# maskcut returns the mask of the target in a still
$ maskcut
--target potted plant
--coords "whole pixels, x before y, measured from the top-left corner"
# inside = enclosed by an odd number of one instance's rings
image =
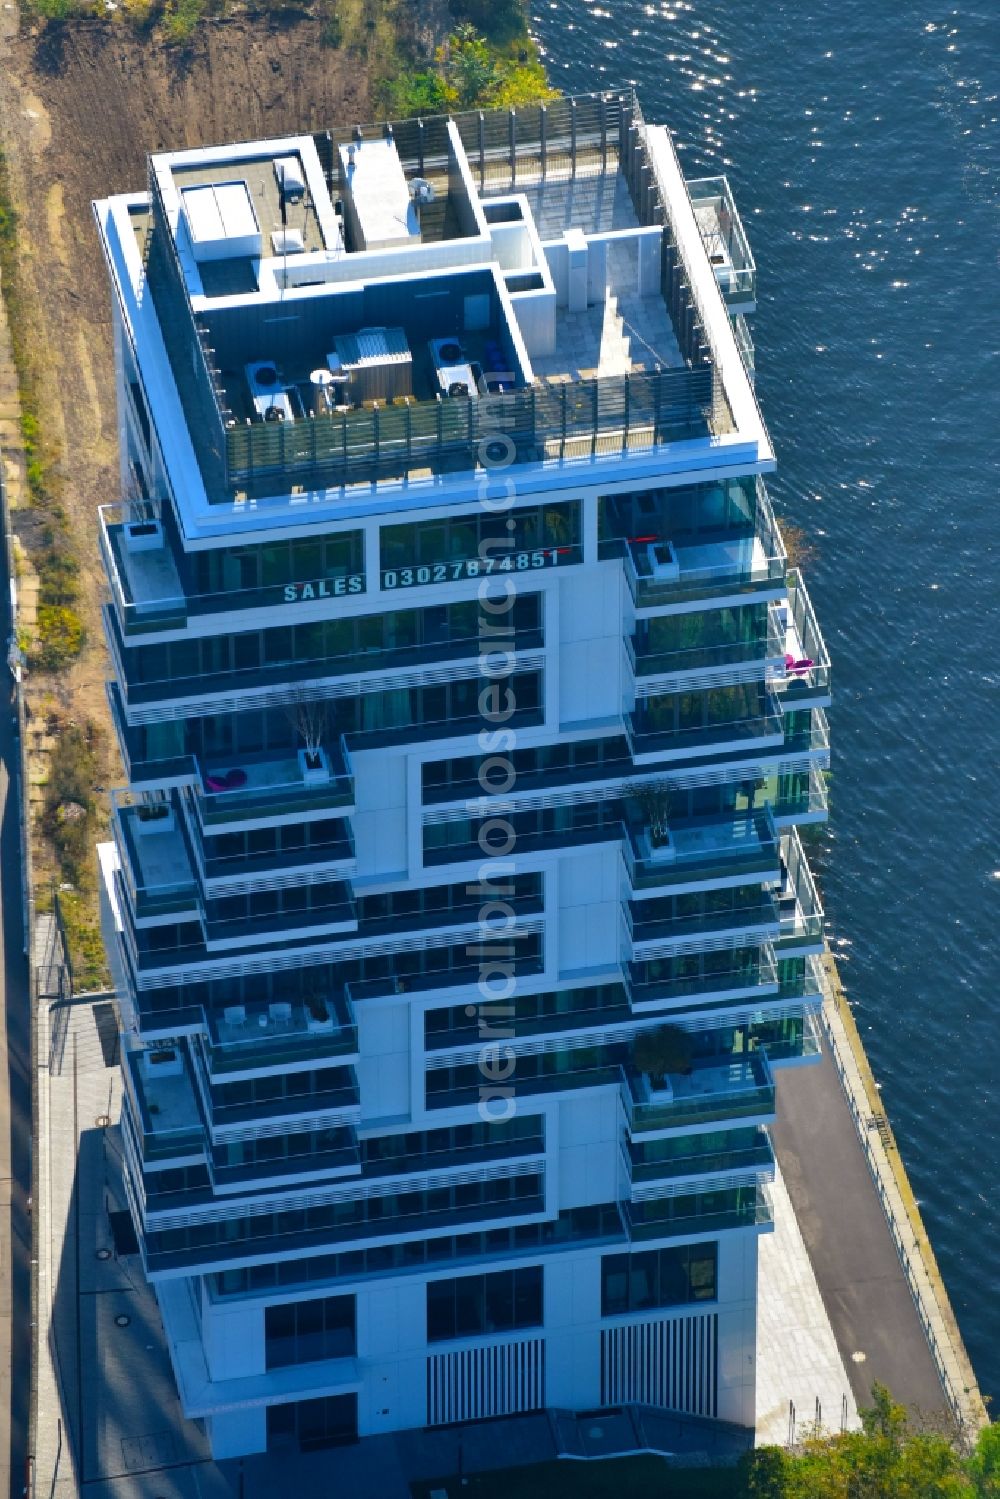
[[[309,995],[304,998],[307,1029],[311,1032],[331,1030],[333,1024],[332,1017],[327,1002],[322,996]]]
[[[668,781],[635,782],[630,789],[631,793],[641,812],[645,837],[648,844],[648,855],[653,861],[661,862],[675,858],[675,849],[671,840],[669,824],[671,815],[675,807],[675,793]]]
[[[151,800],[142,802],[137,807],[136,831],[143,835],[168,832],[174,830],[175,822],[173,808],[166,800]]]
[[[298,749],[297,756],[303,779],[307,785],[328,782],[331,778],[331,770],[328,756],[322,746],[322,741],[328,730],[330,717],[329,704],[325,701],[297,694],[288,706],[287,715],[294,729],[303,742],[303,747]]]
[[[636,1068],[648,1077],[652,1092],[673,1094],[669,1080],[671,1075],[687,1075],[691,1070],[694,1047],[690,1034],[670,1024],[636,1032],[633,1042],[632,1057]]]

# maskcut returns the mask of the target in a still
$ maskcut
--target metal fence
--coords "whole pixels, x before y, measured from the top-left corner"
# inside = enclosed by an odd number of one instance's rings
[[[914,1226],[907,1220],[901,1225],[896,1215],[890,1193],[891,1181],[886,1180],[886,1169],[873,1147],[871,1135],[872,1120],[862,1112],[849,1079],[840,1043],[824,1007],[822,1019],[830,1050],[881,1205],[922,1327],[946,1397],[958,1427],[963,1430],[968,1426],[963,1393],[956,1386],[946,1364],[914,1266],[914,1258],[927,1273],[918,1251],[915,1257],[904,1236],[904,1227],[911,1240]]]

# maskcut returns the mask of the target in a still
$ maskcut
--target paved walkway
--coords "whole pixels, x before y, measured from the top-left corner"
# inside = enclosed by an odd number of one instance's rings
[[[804,1426],[813,1426],[818,1419],[825,1429],[834,1431],[858,1425],[856,1406],[849,1378],[780,1169],[770,1190],[774,1209],[774,1233],[761,1237],[759,1248],[756,1442],[784,1445],[795,1430],[800,1436]],[[801,1069],[802,1075],[814,1075],[816,1066]]]
[[[821,1065],[778,1072],[777,1123],[772,1132],[777,1156],[856,1400],[868,1403],[873,1380],[887,1384],[896,1398],[929,1414],[946,1409],[944,1392],[922,1328],[832,1059],[826,1054]]]

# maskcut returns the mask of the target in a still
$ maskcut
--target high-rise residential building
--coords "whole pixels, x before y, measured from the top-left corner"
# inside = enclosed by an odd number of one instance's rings
[[[632,94],[609,93],[536,107],[152,155],[147,190],[95,205],[112,284],[124,501],[101,512],[111,708],[129,785],[114,796],[113,841],[100,849],[106,932],[121,1011],[125,1180],[147,1277],[154,1284],[185,1413],[203,1421],[218,1457],[527,1411],[647,1405],[753,1425],[758,1237],[769,1229],[775,1069],[816,1056],[821,912],[797,827],[824,819],[829,664],[803,581],[788,559],[764,483],[775,457],[757,405],[745,316],[754,309],[755,266],[726,180],[685,181],[668,130],[645,124]]]

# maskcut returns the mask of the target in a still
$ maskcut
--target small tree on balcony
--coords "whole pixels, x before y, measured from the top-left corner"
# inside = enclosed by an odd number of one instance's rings
[[[307,763],[310,769],[317,769],[321,764],[321,746],[330,726],[330,706],[326,700],[313,698],[305,692],[295,695],[286,706],[285,712],[290,724],[302,740]]]
[[[671,815],[675,808],[676,799],[674,791],[668,782],[662,781],[632,783],[630,790],[642,813],[643,820],[649,830],[651,843],[655,847],[669,843],[669,823]]]
[[[640,1072],[647,1074],[655,1082],[659,1083],[669,1074],[686,1074],[690,1072],[694,1049],[690,1034],[671,1024],[653,1029],[641,1030],[634,1036],[632,1052],[633,1062]]]

